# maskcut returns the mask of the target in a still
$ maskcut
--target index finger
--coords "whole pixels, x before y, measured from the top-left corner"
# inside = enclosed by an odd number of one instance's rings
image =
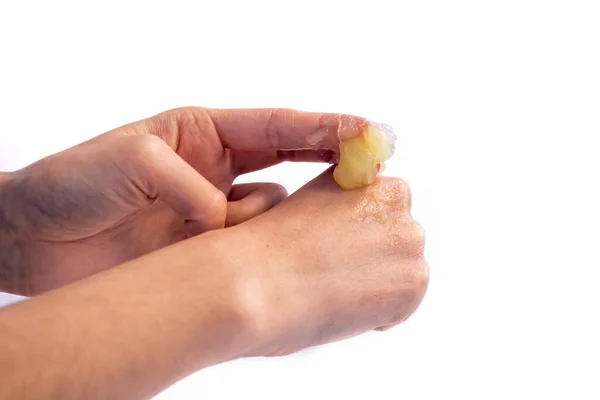
[[[224,146],[232,149],[245,151],[268,150],[300,150],[305,149],[338,151],[340,141],[359,135],[369,122],[365,119],[357,116],[344,114],[309,112],[290,109],[276,108],[264,108],[262,109],[204,109],[208,114]]]

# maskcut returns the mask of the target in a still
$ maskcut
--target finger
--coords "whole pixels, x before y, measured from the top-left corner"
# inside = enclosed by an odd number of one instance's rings
[[[284,187],[273,183],[252,183],[250,184],[238,184],[233,186],[230,192],[227,209],[226,226],[233,226],[244,222],[269,210],[287,197],[287,192]]]
[[[153,135],[127,136],[128,145],[120,147],[120,153],[115,162],[136,187],[144,193],[150,199],[161,199],[177,213],[185,219],[188,232],[195,234],[205,231],[223,227],[225,223],[227,203],[225,195],[215,187],[181,158],[161,139]]]
[[[196,107],[185,107],[166,111],[151,118],[128,125],[128,129],[134,134],[151,133],[159,136],[172,148],[176,150],[181,142],[202,143],[206,145],[219,144],[226,148],[245,151],[268,150],[277,150],[326,149],[339,151],[339,141],[359,135],[368,123],[366,119],[351,115],[331,113],[308,112],[289,109],[212,109]]]
[[[273,166],[285,161],[298,162],[317,162],[332,163],[337,162],[337,154],[332,150],[280,150],[278,151],[235,151],[231,153],[232,161],[232,171],[236,176]]]
[[[240,150],[276,150],[325,149],[338,151],[340,141],[359,135],[364,129],[368,122],[363,118],[351,115],[328,113],[308,112],[289,109],[206,109],[215,128],[224,146],[230,148]]]

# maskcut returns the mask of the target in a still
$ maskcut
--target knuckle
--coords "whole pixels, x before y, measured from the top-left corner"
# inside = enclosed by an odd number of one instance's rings
[[[221,190],[215,190],[208,195],[204,207],[206,213],[212,216],[219,217],[225,215],[227,210],[227,197]]]
[[[135,136],[132,142],[133,152],[137,155],[143,157],[143,159],[151,159],[160,158],[168,147],[166,143],[160,138],[154,135],[150,134],[144,134],[139,136]]]
[[[288,193],[285,187],[281,185],[273,183],[270,183],[266,186],[270,192],[275,198],[280,199],[287,197]]]
[[[218,190],[213,190],[210,194],[207,199],[206,203],[206,207],[210,209],[220,209],[227,205],[227,200],[226,196],[222,191]]]
[[[171,109],[166,111],[161,115],[165,120],[174,121],[186,122],[186,121],[190,122],[194,121],[196,115],[205,109],[194,107],[189,106],[185,106]]]
[[[169,112],[169,119],[175,122],[179,132],[186,131],[197,131],[206,124],[206,122],[210,117],[205,108],[191,107],[182,107],[180,108],[174,109]]]
[[[393,179],[393,189],[397,195],[400,202],[404,206],[408,208],[411,203],[412,194],[410,186],[406,181],[399,179]]]
[[[402,179],[386,177],[381,180],[376,189],[383,198],[388,199],[396,205],[406,209],[410,209],[411,205],[412,194],[411,189],[408,183]]]
[[[188,106],[171,109],[159,115],[161,136],[168,142],[173,149],[178,150],[183,135],[187,134],[185,140],[200,141],[202,137],[201,133],[211,133],[215,131],[214,123],[211,118],[210,114],[206,108]]]
[[[409,221],[398,224],[396,228],[393,229],[394,233],[390,235],[391,243],[395,248],[397,256],[403,259],[407,258],[416,259],[424,258],[425,244],[425,232],[421,224],[411,219]]]
[[[410,194],[411,190],[409,184],[405,180],[398,178],[390,178],[385,179],[385,185],[387,186],[387,190],[391,191],[399,195],[405,196]]]
[[[411,233],[413,248],[416,256],[420,257],[423,256],[425,248],[425,231],[423,227],[420,223],[416,221],[411,221]]]
[[[413,280],[415,288],[421,296],[426,290],[429,284],[430,276],[430,271],[428,263],[424,259],[418,263],[414,271]]]
[[[388,329],[405,321],[417,311],[427,291],[429,283],[429,268],[427,263],[423,259],[416,262],[402,263],[401,272],[398,277],[397,286],[398,290],[397,295],[397,302],[394,308],[390,319],[380,328]]]
[[[417,309],[421,303],[427,291],[429,284],[430,278],[429,265],[424,261],[422,261],[417,269],[413,278],[413,282],[414,288],[413,290],[414,294],[412,300],[412,306],[409,315],[412,315]]]
[[[420,305],[427,291],[429,284],[430,278],[429,265],[423,260],[420,261],[411,265],[410,271],[406,277],[408,286],[404,296],[405,306],[403,314],[403,318],[398,318],[399,322],[403,322],[409,317],[414,314]]]
[[[279,118],[277,117],[284,111],[275,109],[269,109],[265,129],[265,133],[267,142],[270,148],[277,149],[281,148],[279,129],[278,131],[277,123]]]
[[[193,221],[199,221],[199,226],[198,230],[202,232],[215,229],[222,228],[225,224],[227,216],[227,199],[224,193],[216,189],[205,194],[200,205],[189,212],[187,218]]]
[[[410,185],[405,181],[401,179],[397,178],[395,178],[391,180],[391,184],[397,193],[405,196],[409,196],[411,193]]]
[[[267,204],[264,210],[269,209],[274,207],[286,198],[287,198],[288,194],[287,190],[282,186],[277,184],[273,184],[270,188],[270,195],[268,195]]]

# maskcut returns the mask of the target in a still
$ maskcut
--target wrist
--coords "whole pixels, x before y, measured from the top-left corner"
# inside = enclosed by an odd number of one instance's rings
[[[0,364],[13,361],[7,381],[20,383],[21,387],[30,387],[41,393],[53,393],[62,398],[76,390],[80,397],[95,397],[114,398],[127,392],[129,397],[148,397],[190,374],[206,367],[239,358],[262,354],[254,351],[263,344],[260,326],[263,304],[258,274],[252,274],[251,270],[260,270],[261,265],[244,259],[244,247],[237,248],[238,235],[225,229],[186,240],[71,284],[2,312],[0,323],[11,327],[7,337],[10,352],[0,352]],[[71,368],[67,372],[46,367],[50,365],[64,365]],[[35,340],[43,330],[45,340]],[[44,379],[38,380],[40,370],[44,370]],[[86,360],[82,368],[78,368],[80,360]]]
[[[235,349],[233,353],[229,354],[228,360],[232,359],[258,355],[258,350],[264,345],[269,330],[272,312],[268,303],[266,287],[268,283],[261,274],[261,270],[266,260],[262,257],[256,257],[256,246],[252,246],[252,238],[245,233],[232,228],[223,230],[208,232],[199,237],[190,240],[190,242],[199,241],[193,247],[200,251],[197,260],[208,254],[209,259],[216,257],[221,272],[224,285],[220,290],[219,307],[222,315],[228,316],[224,329],[227,334],[235,332],[235,336],[229,339]],[[204,263],[212,264],[210,261]]]
[[[215,237],[222,236],[222,240],[213,241],[220,247],[217,252],[225,256],[227,268],[233,269],[235,277],[232,288],[234,309],[243,333],[245,344],[244,350],[238,357],[259,357],[280,354],[290,336],[295,336],[294,326],[298,323],[297,316],[308,316],[312,300],[306,296],[304,285],[290,275],[290,271],[297,270],[300,262],[307,259],[289,247],[289,243],[279,237],[276,231],[254,230],[249,223],[241,226],[210,232]]]
[[[247,235],[239,235],[231,229],[208,232],[131,261],[106,273],[110,274],[131,275],[127,278],[121,276],[119,284],[135,281],[136,290],[152,292],[152,296],[159,301],[151,301],[146,305],[162,316],[163,323],[168,326],[168,333],[160,336],[169,337],[169,355],[187,353],[187,365],[180,365],[189,373],[230,360],[258,355],[256,350],[264,345],[267,314],[259,271],[261,266],[248,258],[247,247],[242,244]],[[111,291],[118,290],[112,285]]]

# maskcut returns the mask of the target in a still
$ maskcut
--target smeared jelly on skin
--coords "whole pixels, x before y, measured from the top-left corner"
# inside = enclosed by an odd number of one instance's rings
[[[354,218],[363,223],[375,222],[386,225],[389,221],[391,224],[404,223],[410,218],[410,194],[406,184],[395,181],[388,181],[384,178],[378,177],[372,184],[362,190],[363,192],[359,201],[354,208],[353,214]]]
[[[376,191],[365,194],[360,203],[356,207],[354,213],[356,219],[363,223],[375,221],[381,224],[385,224],[387,220],[386,204],[385,200],[381,199],[378,195]]]

